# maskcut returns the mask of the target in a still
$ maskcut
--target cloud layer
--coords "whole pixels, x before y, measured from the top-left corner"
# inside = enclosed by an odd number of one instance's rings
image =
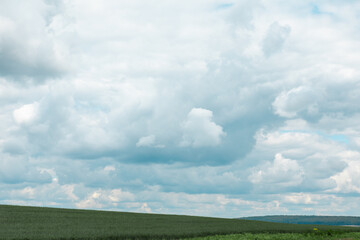
[[[0,4],[0,203],[122,210],[129,211],[187,214],[229,217],[269,214],[323,214],[352,215],[358,208],[360,189],[360,129],[358,125],[360,114],[359,32],[358,27],[360,4],[355,1],[298,1],[247,1],[225,2],[221,0],[179,1],[64,1],[32,0],[27,3],[7,0]]]

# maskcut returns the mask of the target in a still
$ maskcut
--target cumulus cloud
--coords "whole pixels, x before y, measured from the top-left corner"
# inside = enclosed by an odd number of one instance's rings
[[[199,108],[193,108],[188,114],[186,121],[183,123],[182,127],[184,132],[182,141],[181,146],[203,147],[210,146],[218,146],[221,142],[221,138],[227,135],[223,131],[221,126],[218,125],[212,121],[213,114],[210,110]]]
[[[309,194],[299,193],[295,193],[297,194],[293,194],[285,196],[285,202],[287,202],[295,204],[312,204],[317,203],[314,200],[314,196],[313,196]],[[319,198],[318,196],[317,198]],[[315,197],[316,199],[316,196]]]
[[[150,136],[141,137],[137,143],[136,144],[137,147],[146,146],[150,146],[154,144],[155,142],[155,136],[153,135],[148,135]]]
[[[163,148],[166,146],[162,144],[156,144],[156,137],[153,135],[148,135],[150,136],[145,136],[140,138],[136,144],[137,147],[148,147]]]
[[[76,207],[81,208],[98,208],[96,209],[102,208],[105,204],[108,205],[115,207],[121,202],[134,200],[134,195],[128,192],[125,192],[120,189],[114,189],[109,191],[99,190],[95,191],[88,195],[88,197],[76,203]]]
[[[306,114],[311,115],[316,115],[318,112],[317,100],[319,92],[317,93],[310,88],[301,86],[302,87],[295,88],[285,92],[283,92],[276,97],[273,103],[274,110],[276,114],[280,116],[289,118],[296,117],[299,112],[305,111]]]
[[[26,159],[26,157],[18,156],[14,156],[10,154],[0,154],[0,182],[8,184],[20,184],[24,183],[31,184],[40,184],[38,185],[45,184],[51,182],[51,176],[46,172],[41,171],[34,163],[33,159]]]
[[[253,169],[249,179],[253,182],[259,181],[272,173],[273,174],[268,181],[274,181],[273,188],[270,184],[266,189],[261,189],[267,184],[260,184],[254,185],[255,189],[263,191],[294,192],[310,192],[333,191],[337,185],[333,178],[334,174],[338,173],[344,170],[347,165],[346,160],[343,156],[347,152],[346,148],[337,142],[321,136],[316,133],[308,132],[303,132],[299,131],[288,132],[258,133],[256,146],[253,151],[249,156],[249,159],[258,158],[267,158],[271,157],[281,149],[281,155],[277,155],[278,160],[271,163],[264,161]],[[288,167],[292,174],[288,175],[284,173],[276,175],[276,171],[280,172]],[[264,164],[268,166],[267,170],[263,169]],[[281,177],[290,178],[281,180]],[[286,163],[284,167],[281,163]],[[279,183],[275,180],[279,178]]]
[[[149,207],[147,203],[145,203],[141,206],[140,210],[141,212],[150,213],[152,212],[150,207]]]
[[[294,213],[346,213],[358,208],[353,196],[359,192],[358,169],[360,104],[358,34],[358,19],[359,5],[353,1],[346,2],[334,1],[317,3],[318,12],[314,13],[310,1],[240,1],[226,5],[222,0],[178,1],[91,1],[56,1],[35,0],[24,3],[9,0],[0,2],[0,166],[0,199],[2,203],[13,203],[127,210],[237,217],[239,211],[247,214]]]
[[[264,185],[280,185],[275,187],[281,187],[296,186],[300,184],[303,180],[304,176],[304,172],[300,165],[299,165],[297,161],[285,158],[280,154],[276,154],[273,162],[268,162],[263,165],[261,169],[257,169],[253,171],[249,178],[252,183]]]
[[[263,41],[262,49],[266,57],[267,56],[268,57],[280,51],[281,51],[286,39],[290,33],[291,28],[288,26],[282,26],[278,23],[274,21],[269,27],[265,37]]]
[[[359,152],[349,151],[343,154],[344,159],[347,163],[347,166],[343,171],[339,172],[333,176],[331,177],[336,181],[337,185],[337,186],[334,190],[335,192],[348,193],[360,193],[360,186],[359,182],[360,178],[359,176],[360,170],[359,156]]]
[[[38,107],[39,107],[37,102],[36,102],[32,104],[26,104],[19,108],[13,111],[13,116],[16,123],[21,124],[27,124],[33,122],[36,118],[38,114]]]
[[[0,27],[0,33],[2,37],[0,40],[0,52],[2,56],[0,63],[0,75],[8,78],[17,80],[20,79],[32,82],[37,82],[42,81],[47,78],[57,77],[67,71],[65,59],[66,51],[61,43],[54,39],[49,28],[49,23],[54,13],[54,6],[44,1],[36,0],[28,3],[21,4],[17,1],[4,1],[1,8],[0,15],[1,22]]]

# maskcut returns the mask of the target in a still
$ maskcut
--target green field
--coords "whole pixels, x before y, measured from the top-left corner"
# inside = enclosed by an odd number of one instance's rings
[[[328,232],[326,231],[322,233],[285,233],[263,234],[265,233],[259,234],[253,234],[249,233],[241,234],[223,235],[203,237],[193,238],[190,240],[360,240],[360,232],[344,233],[340,233]]]
[[[181,238],[241,233],[307,233],[314,232],[313,228],[316,227],[322,232],[330,230],[343,231],[360,231],[360,229],[343,227],[308,225],[298,225],[264,222],[245,220],[171,215],[128,213],[103,211],[63,209],[51,208],[28,207],[0,205],[0,239],[26,239],[30,240],[37,239],[64,239],[109,239],[113,240],[118,239],[177,239]]]

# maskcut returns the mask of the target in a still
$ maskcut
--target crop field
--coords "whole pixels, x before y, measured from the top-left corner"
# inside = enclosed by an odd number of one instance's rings
[[[317,227],[319,232],[334,231],[350,232],[355,231],[360,231],[360,229],[356,228],[328,226],[286,224],[245,220],[173,215],[130,213],[103,211],[83,210],[14,206],[0,205],[0,239],[5,240],[12,239],[45,240],[90,239],[109,239],[113,240],[120,239],[173,239],[241,233],[314,233],[313,227]]]
[[[360,232],[343,233],[329,232],[326,231],[321,233],[281,233],[267,234],[263,233],[257,234],[248,233],[240,234],[223,235],[213,236],[202,237],[187,239],[190,240],[360,240]]]

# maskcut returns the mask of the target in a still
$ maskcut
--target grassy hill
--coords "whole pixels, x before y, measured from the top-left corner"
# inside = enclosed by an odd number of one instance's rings
[[[30,240],[35,239],[39,240],[62,239],[113,239],[175,239],[187,237],[249,232],[256,233],[262,232],[267,233],[292,232],[307,232],[312,231],[315,226],[320,230],[326,230],[333,229],[347,231],[355,231],[354,228],[337,227],[310,225],[299,225],[264,222],[246,220],[172,215],[150,214],[116,212],[104,211],[81,210],[16,206],[0,205],[0,239],[26,239]]]
[[[349,225],[353,225],[360,226],[360,217],[342,216],[310,216],[290,215],[292,216],[286,215],[275,215],[271,216],[262,216],[252,217],[240,218],[243,219],[250,220],[254,220],[270,222],[284,223],[299,224],[308,224],[329,225],[340,226]]]

